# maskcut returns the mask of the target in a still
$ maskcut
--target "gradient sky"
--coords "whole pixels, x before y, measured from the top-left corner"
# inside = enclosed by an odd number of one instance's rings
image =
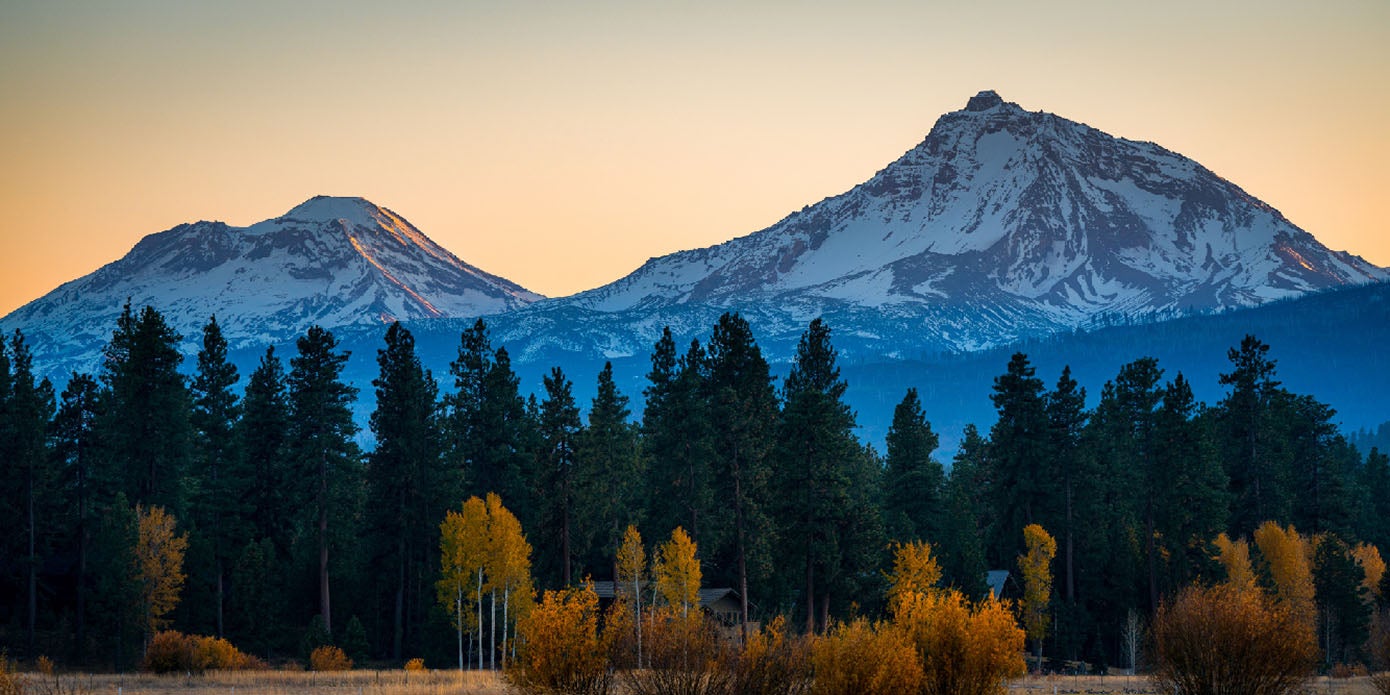
[[[1390,4],[1387,0],[1094,2],[1051,0],[956,2],[530,2],[525,0],[410,2],[43,1],[0,0],[0,315],[126,253],[142,236],[202,218],[244,225],[279,215],[314,194],[359,195],[394,210],[468,262],[549,296],[564,295],[615,280],[654,255],[716,243],[766,227],[796,209],[853,187],[921,141],[939,115],[960,108],[979,90],[992,89],[1027,109],[1049,111],[1131,139],[1150,140],[1193,158],[1267,202],[1329,246],[1390,266]]]

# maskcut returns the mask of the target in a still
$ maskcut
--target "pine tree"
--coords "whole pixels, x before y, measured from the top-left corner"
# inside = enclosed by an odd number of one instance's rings
[[[874,547],[874,540],[853,537],[865,529],[861,523],[866,500],[863,488],[874,476],[862,476],[865,458],[853,435],[854,415],[842,400],[847,384],[841,379],[827,324],[817,318],[801,337],[793,366],[784,383],[783,396],[784,406],[777,439],[779,465],[775,487],[780,506],[777,510],[782,537],[782,567],[804,567],[806,626],[808,632],[817,630],[815,600],[820,599],[820,627],[826,625],[833,582],[845,570],[857,543]]]
[[[492,355],[487,326],[480,317],[473,326],[461,333],[457,358],[450,363],[450,374],[454,380],[454,392],[445,397],[448,419],[447,431],[449,446],[448,457],[459,469],[465,481],[465,494],[480,495],[500,489],[495,469],[483,460],[483,439],[487,435],[483,419],[489,398],[487,380],[492,367]]]
[[[1017,529],[1044,519],[1049,505],[1055,503],[1057,497],[1052,489],[1053,479],[1037,464],[1046,458],[1048,431],[1042,384],[1024,353],[1014,353],[1007,367],[1006,373],[995,378],[990,398],[998,413],[998,419],[990,430],[987,457],[994,521],[987,547],[987,555],[993,566],[1003,566],[1021,551]]]
[[[1049,451],[1053,459],[1053,469],[1058,475],[1065,507],[1062,520],[1064,597],[1069,605],[1075,604],[1075,487],[1082,478],[1080,448],[1081,438],[1087,419],[1085,408],[1086,391],[1072,378],[1070,367],[1065,365],[1054,390],[1046,395],[1046,409],[1049,432]]]
[[[1361,645],[1367,641],[1370,616],[1370,603],[1364,587],[1365,572],[1345,542],[1335,534],[1329,532],[1318,540],[1312,564],[1312,576],[1323,629],[1323,651],[1328,663],[1351,663],[1358,660]]]
[[[354,518],[356,509],[348,497],[361,486],[357,447],[352,439],[357,430],[350,408],[357,390],[340,379],[349,354],[336,352],[337,342],[330,332],[315,325],[297,341],[298,355],[291,361],[292,369],[288,378],[290,410],[290,455],[297,469],[299,479],[312,485],[305,497],[313,501],[305,509],[313,518],[306,520],[316,528],[319,609],[327,634],[332,635],[330,592],[330,548],[336,544],[330,542],[330,526],[338,532],[339,539],[352,532],[342,527]]]
[[[572,393],[572,385],[560,368],[556,367],[542,379],[546,396],[540,405],[539,430],[542,447],[538,454],[539,472],[537,499],[541,500],[541,533],[546,546],[558,550],[558,567],[551,568],[562,587],[572,586],[572,571],[575,559],[575,527],[576,457],[578,444],[583,435],[583,429]]]
[[[194,433],[194,475],[198,480],[198,494],[192,519],[198,531],[193,544],[208,544],[206,553],[212,560],[212,597],[217,637],[225,636],[224,611],[227,575],[236,558],[239,542],[247,535],[243,524],[247,514],[242,502],[245,487],[249,484],[236,464],[240,461],[234,429],[239,415],[239,405],[233,389],[238,379],[237,368],[227,361],[227,344],[214,315],[204,327],[202,347],[197,356],[197,371],[190,386],[192,405],[190,420]]]
[[[985,488],[982,459],[985,443],[973,424],[967,424],[945,486],[948,512],[945,517],[945,529],[942,540],[936,546],[941,559],[944,582],[973,598],[983,598],[987,592],[986,578],[988,569],[985,562],[983,543],[983,530],[987,525],[983,492]]]
[[[1268,357],[1270,347],[1252,335],[1245,335],[1239,347],[1227,351],[1233,370],[1220,376],[1220,383],[1232,389],[1220,405],[1219,423],[1223,449],[1222,454],[1231,481],[1232,507],[1231,529],[1238,534],[1249,534],[1264,520],[1287,518],[1286,476],[1281,457],[1273,455],[1271,411],[1280,385],[1274,378],[1276,362]]]
[[[611,560],[626,527],[640,521],[644,474],[638,443],[639,428],[629,421],[628,398],[619,392],[614,382],[611,363],[606,363],[598,378],[597,390],[589,414],[588,423],[579,442],[577,454],[576,507],[585,538],[584,565],[591,571],[602,569],[616,575]]]
[[[26,654],[31,658],[37,657],[35,641],[38,613],[39,569],[57,532],[59,511],[54,506],[58,474],[46,446],[49,421],[55,411],[53,389],[47,380],[36,382],[33,370],[32,356],[21,332],[15,331],[9,341],[8,371],[0,403],[0,459],[6,487],[18,492],[15,506],[10,508],[6,528],[22,530],[23,539],[11,557],[22,558],[18,565],[23,568],[25,635]]]
[[[294,493],[300,485],[295,472],[287,462],[289,450],[290,405],[282,363],[272,348],[268,348],[249,379],[242,404],[242,416],[235,426],[236,448],[241,460],[238,466],[250,480],[247,492],[247,514],[252,523],[254,538],[271,540],[275,556],[266,558],[267,563],[288,558],[294,518],[298,508]]]
[[[122,476],[123,488],[132,502],[161,506],[177,517],[186,517],[189,493],[187,479],[193,452],[189,396],[184,376],[177,371],[183,359],[177,347],[182,337],[169,327],[160,313],[147,306],[136,316],[127,302],[105,351],[101,377],[104,388],[100,436],[106,455]]]
[[[643,391],[646,399],[642,426],[643,453],[648,474],[648,526],[665,535],[678,526],[682,527],[699,543],[714,546],[713,534],[706,534],[703,521],[714,514],[714,499],[711,468],[712,454],[712,428],[707,397],[708,364],[704,350],[698,341],[693,341],[684,355],[677,356],[675,343],[667,326],[652,353],[652,369],[647,376],[650,385]]]
[[[110,487],[101,474],[96,437],[98,387],[96,380],[89,375],[74,373],[63,392],[52,426],[53,451],[60,469],[60,496],[70,516],[66,523],[69,547],[75,547],[77,557],[74,616],[74,634],[77,660],[85,662],[87,641],[87,609],[91,592],[91,553],[93,537],[99,517],[99,507],[105,500],[103,491]]]
[[[1161,462],[1155,475],[1156,483],[1155,530],[1159,554],[1169,569],[1160,589],[1165,594],[1173,592],[1214,571],[1209,540],[1225,529],[1228,481],[1202,421],[1198,419],[1197,407],[1189,382],[1180,373],[1164,389],[1163,401],[1155,420],[1155,437]]]
[[[1390,456],[1373,447],[1367,455],[1360,474],[1363,500],[1362,502],[1361,521],[1358,526],[1365,541],[1372,545],[1382,548],[1390,548]]]
[[[368,496],[373,502],[368,508],[374,548],[373,561],[376,576],[391,577],[393,589],[387,603],[391,606],[392,659],[401,660],[407,640],[414,640],[429,600],[418,591],[424,577],[432,575],[430,558],[438,520],[449,503],[444,495],[456,487],[446,471],[438,444],[440,437],[437,419],[437,389],[432,376],[424,369],[415,353],[414,337],[397,322],[387,328],[384,349],[378,350],[379,376],[374,380],[376,407],[370,417],[370,427],[377,445],[369,457],[366,477]]]
[[[926,420],[916,388],[909,388],[904,398],[895,408],[892,423],[886,437],[886,449],[883,509],[889,536],[897,541],[940,540],[943,530],[945,477],[943,466],[932,457],[939,440]]]
[[[720,425],[712,429],[712,487],[717,498],[730,507],[733,524],[732,532],[719,535],[732,541],[714,547],[724,566],[733,565],[733,577],[740,595],[740,624],[745,640],[748,620],[749,574],[761,580],[770,569],[766,499],[777,407],[768,365],[755,341],[749,323],[737,314],[724,313],[716,323],[709,345],[707,391],[710,421]]]

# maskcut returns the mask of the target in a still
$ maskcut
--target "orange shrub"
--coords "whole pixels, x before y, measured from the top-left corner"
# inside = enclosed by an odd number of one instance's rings
[[[508,663],[504,674],[506,679],[514,688],[527,695],[562,693],[578,695],[607,695],[611,686],[608,659],[609,645],[598,629],[598,600],[590,584],[580,588],[545,592],[542,601],[517,623],[517,658]]]
[[[1026,672],[1023,657],[1025,633],[1018,625],[1007,604],[992,597],[971,606],[959,591],[947,590],[915,594],[899,602],[896,623],[910,638],[922,663],[924,695],[988,695],[1005,692],[1004,682]]]
[[[408,672],[423,672],[425,669],[424,659],[416,657],[418,658],[413,658],[407,661],[404,666],[404,670]]]
[[[698,609],[685,613],[682,606],[668,605],[652,611],[643,617],[644,652],[644,668],[624,671],[626,690],[634,695],[722,695],[728,692],[731,680],[730,663],[731,642],[722,637]]]
[[[1176,598],[1160,607],[1153,624],[1153,647],[1156,666],[1153,678],[1160,691],[1199,694],[1212,693],[1241,693],[1245,695],[1281,695],[1299,692],[1316,664],[1316,636],[1298,611],[1286,603],[1275,605],[1260,592],[1244,591],[1226,584],[1209,588],[1193,586],[1183,590]]]
[[[909,634],[890,623],[871,624],[863,618],[838,626],[829,634],[814,640],[811,648],[814,677],[810,690],[813,695],[897,695],[919,692],[923,681],[922,666]]]
[[[9,659],[5,652],[0,651],[0,695],[24,695],[25,683],[19,675],[15,666]]]
[[[779,616],[761,630],[751,634],[743,647],[734,658],[731,691],[737,695],[802,695],[809,690],[811,682],[811,652],[809,640],[787,635],[785,629],[785,619]]]
[[[310,671],[340,671],[349,670],[354,666],[352,661],[338,646],[324,645],[314,649],[310,656]]]
[[[162,673],[182,671],[189,672],[201,672],[205,670],[260,670],[268,668],[264,661],[239,650],[227,640],[209,636],[187,635],[170,630],[156,633],[148,646],[143,665],[144,670],[156,673]]]

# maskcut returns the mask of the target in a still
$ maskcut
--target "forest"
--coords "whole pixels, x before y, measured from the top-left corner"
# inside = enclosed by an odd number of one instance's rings
[[[1090,402],[1068,369],[1049,387],[1022,353],[1013,355],[992,384],[996,420],[969,428],[951,461],[941,461],[916,388],[905,383],[882,453],[859,440],[828,324],[817,318],[802,335],[791,371],[777,384],[747,322],[735,313],[722,315],[705,341],[678,347],[668,329],[653,347],[640,415],[603,369],[591,404],[577,403],[564,371],[552,368],[539,394],[522,394],[505,348],[493,347],[482,319],[461,334],[457,357],[439,380],[421,365],[408,329],[386,326],[368,431],[359,432],[352,413],[358,391],[341,377],[347,356],[330,332],[316,325],[286,357],[268,348],[251,375],[238,374],[214,316],[203,329],[195,364],[185,370],[178,336],[155,309],[125,306],[96,374],[73,374],[60,389],[39,378],[22,333],[0,339],[0,650],[89,669],[131,669],[157,629],[220,637],[265,660],[306,657],[316,646],[335,643],[358,660],[397,665],[414,656],[441,667],[456,662],[463,610],[441,599],[451,524],[466,529],[468,514],[514,519],[514,546],[534,548],[532,572],[515,591],[558,589],[622,577],[619,552],[632,528],[651,540],[684,537],[698,552],[702,586],[734,589],[742,618],[816,634],[848,619],[886,615],[895,552],[925,540],[939,562],[940,582],[975,600],[987,596],[986,572],[1007,569],[1004,598],[1024,598],[1025,527],[1044,529],[1056,543],[1050,629],[1037,646],[1050,659],[1100,667],[1133,665],[1133,630],[1190,585],[1229,581],[1233,566],[1249,566],[1250,581],[1273,592],[1288,585],[1277,549],[1303,546],[1320,645],[1327,663],[1361,661],[1384,568],[1377,549],[1390,547],[1390,459],[1375,449],[1363,455],[1339,432],[1329,406],[1281,386],[1273,349],[1252,335],[1230,348],[1220,403],[1197,403],[1186,378],[1141,355],[1123,367]],[[171,546],[183,557],[181,586],[157,592],[147,581]]]

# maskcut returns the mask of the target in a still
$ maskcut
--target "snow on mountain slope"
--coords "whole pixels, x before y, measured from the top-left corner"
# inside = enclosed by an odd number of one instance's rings
[[[86,276],[67,283],[0,320],[0,328],[24,330],[39,359],[47,353],[75,356],[75,367],[93,369],[93,351],[106,341],[127,298],[134,306],[153,305],[187,339],[196,339],[210,315],[216,314],[231,347],[253,347],[291,339],[312,325],[337,326],[434,317],[470,317],[513,310],[541,299],[540,295],[469,265],[429,239],[401,216],[362,199],[318,196],[279,217],[242,228],[206,221],[183,225],[143,238],[126,256]]]
[[[1193,161],[1151,143],[1124,140],[1055,115],[1027,111],[987,90],[971,99],[965,109],[941,116],[924,141],[860,186],[795,213],[767,229],[715,246],[655,258],[619,281],[557,302],[600,312],[652,311],[659,307],[697,303],[732,308],[749,306],[827,308],[950,317],[959,324],[955,337],[937,335],[949,348],[968,349],[1000,344],[1021,336],[1087,326],[1101,316],[1164,315],[1186,310],[1220,310],[1250,306],[1328,288],[1387,279],[1387,272],[1353,255],[1328,250],[1273,209]],[[921,323],[918,330],[937,331],[936,325]]]

